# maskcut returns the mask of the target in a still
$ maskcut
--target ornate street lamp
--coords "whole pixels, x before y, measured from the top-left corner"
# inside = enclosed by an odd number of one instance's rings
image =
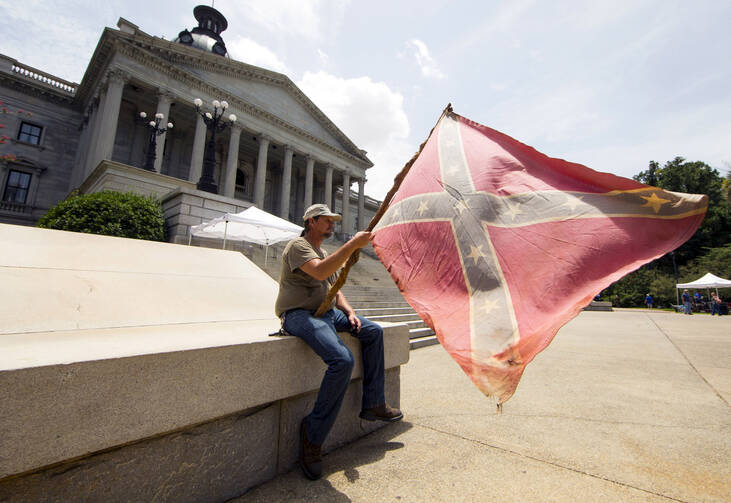
[[[155,171],[155,166],[157,141],[156,137],[165,133],[169,129],[173,129],[173,123],[169,122],[167,123],[167,127],[159,127],[164,118],[163,113],[156,113],[154,121],[145,122],[144,126],[150,130],[150,135],[147,154],[144,169],[150,171]],[[140,112],[139,116],[144,122],[148,115],[144,112]]]
[[[194,101],[197,113],[202,117],[207,128],[211,132],[206,145],[203,162],[202,174],[200,179],[197,184],[197,189],[213,193],[217,193],[217,188],[213,176],[215,169],[215,138],[216,132],[222,131],[237,120],[236,116],[233,113],[228,116],[229,121],[227,122],[222,119],[223,115],[229,104],[225,101],[220,102],[217,100],[212,100],[213,112],[203,112],[201,108],[203,103],[201,99],[196,98]]]

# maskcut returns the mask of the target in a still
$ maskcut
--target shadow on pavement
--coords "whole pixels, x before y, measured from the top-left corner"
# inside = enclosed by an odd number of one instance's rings
[[[336,489],[327,479],[341,472],[350,483],[354,483],[360,479],[358,467],[374,463],[383,459],[387,453],[404,447],[404,443],[392,440],[414,427],[410,422],[402,421],[397,423],[387,425],[353,443],[338,448],[323,456],[323,478],[314,482],[306,479],[298,466],[289,472],[279,476],[255,488],[238,498],[229,501],[228,503],[256,503],[285,502],[289,503],[311,501],[334,503],[352,502],[349,497]]]

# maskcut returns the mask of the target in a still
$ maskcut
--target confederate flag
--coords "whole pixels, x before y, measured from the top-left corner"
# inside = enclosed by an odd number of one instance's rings
[[[495,397],[500,405],[512,396],[526,365],[549,344],[560,327],[577,315],[601,290],[642,265],[674,249],[690,238],[702,221],[707,207],[707,197],[669,192],[563,160],[551,158],[499,132],[455,114],[448,108],[426,141],[374,231],[373,247],[408,302],[434,331],[442,345],[486,396]]]

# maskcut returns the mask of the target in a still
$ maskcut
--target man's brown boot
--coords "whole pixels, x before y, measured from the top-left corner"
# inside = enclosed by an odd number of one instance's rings
[[[376,407],[362,410],[359,415],[359,418],[370,421],[378,421],[393,422],[400,421],[403,417],[402,412],[398,409],[393,408],[384,403]]]
[[[306,432],[305,421],[303,418],[300,428],[300,450],[299,463],[305,475],[311,480],[316,480],[320,478],[322,474],[321,446],[309,442]]]

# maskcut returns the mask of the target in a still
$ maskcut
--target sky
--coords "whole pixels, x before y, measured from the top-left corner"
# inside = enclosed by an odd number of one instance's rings
[[[645,169],[651,159],[662,164],[678,156],[706,162],[725,176],[731,163],[731,0],[616,0],[609,2],[526,0],[419,0],[215,0],[214,6],[228,19],[229,28],[222,34],[231,58],[286,74],[375,164],[367,173],[366,194],[381,200],[393,184],[393,177],[418,149],[448,103],[461,115],[502,132],[549,155],[629,178]],[[104,27],[114,27],[121,16],[149,34],[172,39],[182,30],[197,26],[191,10],[199,3],[185,0],[21,1],[0,0],[0,53],[69,81],[80,82]]]

